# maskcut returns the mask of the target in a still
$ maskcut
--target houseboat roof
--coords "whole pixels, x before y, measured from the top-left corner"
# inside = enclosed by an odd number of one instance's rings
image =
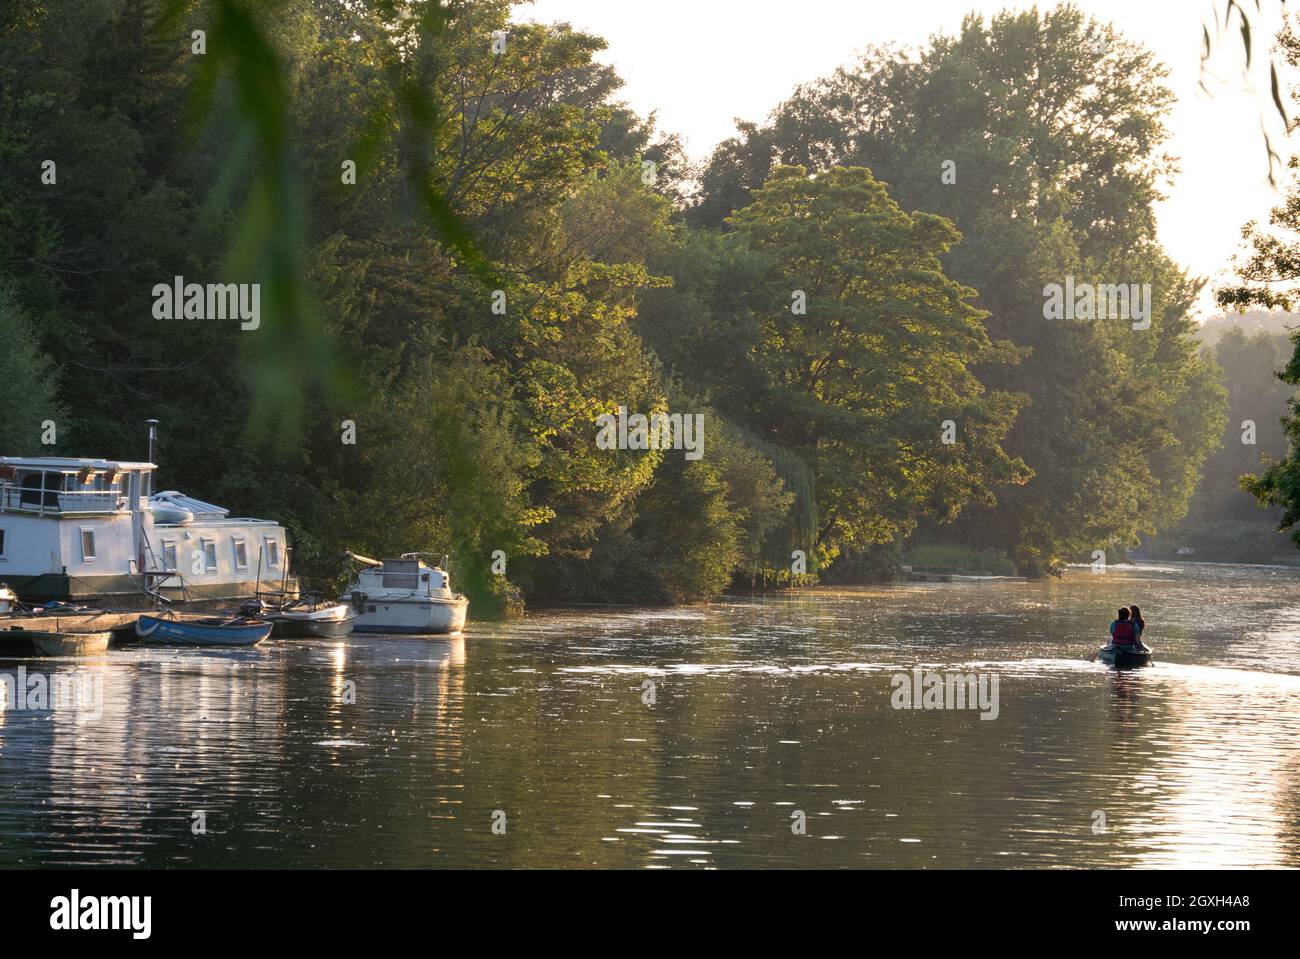
[[[228,509],[187,495],[174,490],[157,493],[149,497],[148,504],[157,526],[186,526],[196,521],[207,526],[221,525],[238,526],[260,525],[269,526],[279,526],[278,521],[249,517],[230,517]],[[173,512],[168,512],[168,506]]]
[[[106,470],[110,469],[151,471],[157,468],[155,464],[142,462],[116,461],[94,458],[44,457],[18,457],[0,456],[0,464],[18,467],[57,470],[76,470],[85,469]]]
[[[150,504],[161,503],[169,504],[188,511],[196,516],[202,515],[206,518],[221,518],[229,515],[229,510],[211,503],[186,495],[178,491],[171,490],[157,493],[149,498]]]

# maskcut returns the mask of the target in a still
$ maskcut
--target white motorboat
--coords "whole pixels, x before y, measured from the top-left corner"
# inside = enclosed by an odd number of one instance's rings
[[[304,637],[335,638],[348,635],[353,631],[355,615],[350,605],[323,600],[318,601],[304,598],[268,602],[261,600],[243,605],[240,610],[245,615],[272,623],[274,627],[272,635],[279,637]]]
[[[350,553],[350,557],[367,568],[361,570],[353,577],[348,602],[356,616],[354,631],[402,634],[440,634],[459,633],[464,626],[468,605],[467,597],[451,591],[448,574],[441,566],[428,566],[420,553],[405,553],[399,559],[376,560]]]

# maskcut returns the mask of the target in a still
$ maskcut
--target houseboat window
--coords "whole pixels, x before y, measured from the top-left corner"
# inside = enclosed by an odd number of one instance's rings
[[[95,539],[95,534],[93,529],[85,528],[81,528],[81,548],[83,561],[92,561],[96,558]]]
[[[177,571],[177,545],[175,540],[163,540],[162,545],[162,564],[164,569],[170,571]]]
[[[248,564],[246,542],[242,539],[232,539],[236,569],[248,569]]]
[[[5,530],[0,527],[0,558],[3,558],[5,554]]]
[[[210,572],[215,572],[218,568],[216,545],[215,539],[204,539],[201,541],[204,558],[205,571]]]
[[[46,474],[40,470],[20,473],[20,504],[57,509],[59,505],[59,484],[62,474],[52,474],[46,484]]]
[[[271,538],[267,538],[266,543],[266,553],[268,566],[277,567],[280,565],[278,540]]]

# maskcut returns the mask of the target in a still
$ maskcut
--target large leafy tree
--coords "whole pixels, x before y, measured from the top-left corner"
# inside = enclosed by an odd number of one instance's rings
[[[426,463],[427,477],[446,476],[424,496],[407,500],[423,512],[423,528],[455,540],[472,585],[491,581],[485,572],[495,549],[510,556],[512,574],[536,592],[553,590],[558,580],[585,576],[592,547],[607,530],[636,516],[636,495],[651,482],[659,461],[653,456],[622,456],[612,461],[594,445],[596,416],[622,406],[648,410],[662,399],[652,366],[631,326],[638,289],[660,283],[644,269],[644,255],[667,235],[668,202],[640,181],[640,164],[613,160],[597,146],[614,110],[604,101],[617,84],[590,60],[601,41],[565,28],[507,25],[507,4],[488,2],[471,6],[448,30],[433,98],[454,121],[438,127],[432,141],[402,126],[375,142],[365,201],[343,199],[315,268],[346,351],[364,363],[363,382],[392,384],[369,395],[368,410],[389,420],[388,394],[425,390],[418,381],[459,364],[469,348],[492,373],[493,392],[471,392],[438,416],[439,430],[472,438],[489,423],[515,446],[514,456],[465,456],[455,476],[440,471],[446,448],[391,429],[380,447],[361,452],[366,467],[353,488],[368,499],[367,483],[383,484],[392,450],[412,446],[407,460]],[[473,268],[412,213],[409,166],[424,161],[423,175],[457,221],[467,226],[490,265],[487,273]],[[376,97],[379,115],[400,112],[383,87],[373,90],[362,62],[343,55],[317,66],[320,118],[327,130],[348,123],[334,118],[335,102]],[[488,490],[510,489],[498,514],[448,512],[458,502],[480,502]],[[501,412],[485,421],[481,404]],[[390,42],[371,26],[376,43]],[[337,451],[327,461],[342,469]],[[325,156],[308,164],[328,168]]]
[[[991,337],[1012,342],[1026,354],[1020,364],[980,367],[977,375],[991,388],[1029,396],[1005,447],[1031,467],[1034,479],[999,495],[996,513],[971,510],[953,535],[1010,550],[1028,573],[1047,571],[1078,552],[1136,540],[1138,534],[1177,519],[1220,427],[1222,395],[1192,342],[1187,311],[1197,288],[1163,254],[1155,239],[1152,205],[1174,164],[1160,149],[1171,94],[1163,84],[1164,70],[1144,51],[1070,7],[967,18],[956,36],[938,36],[918,54],[873,50],[857,66],[799,90],[763,126],[742,126],[740,136],[720,146],[702,177],[703,197],[691,216],[700,225],[722,226],[729,211],[745,202],[781,162],[822,170],[838,165],[863,165],[884,181],[904,208],[936,212],[950,219],[965,238],[943,259],[947,274],[977,290]],[[1044,320],[1044,287],[1071,277],[1091,283],[1152,283],[1151,328],[1134,331],[1127,320],[1082,322]]]
[[[1009,394],[986,395],[968,365],[1015,357],[987,340],[980,312],[968,303],[972,291],[945,277],[939,258],[960,238],[950,223],[935,215],[905,213],[866,169],[834,167],[813,178],[802,167],[779,167],[753,195],[752,202],[731,217],[737,241],[761,256],[767,266],[755,290],[756,310],[748,319],[758,389],[743,398],[751,411],[744,417],[760,434],[803,456],[817,478],[818,531],[814,545],[828,558],[846,547],[885,542],[909,532],[920,515],[952,519],[970,499],[988,498],[993,486],[1023,479],[1023,469],[1000,448],[1017,404]],[[942,442],[944,420],[957,424],[957,443]]]

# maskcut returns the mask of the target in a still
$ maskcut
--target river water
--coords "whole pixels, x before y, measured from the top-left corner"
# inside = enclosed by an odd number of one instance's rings
[[[824,589],[675,610],[588,609],[533,613],[517,623],[471,624],[464,637],[438,640],[354,636],[344,640],[273,640],[251,651],[123,649],[89,661],[0,661],[0,675],[53,674],[99,694],[57,709],[0,708],[0,866],[57,865],[420,867],[1231,867],[1300,865],[1300,569],[1190,565],[1070,569],[1062,579]],[[1118,671],[1089,661],[1118,605],[1140,603],[1157,662],[1147,669]],[[985,708],[895,708],[903,693],[934,672],[983,682]]]

